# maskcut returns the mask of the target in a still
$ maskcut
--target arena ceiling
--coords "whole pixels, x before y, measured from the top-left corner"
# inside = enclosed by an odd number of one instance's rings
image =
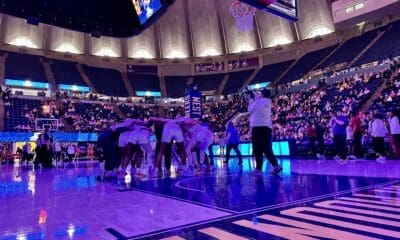
[[[186,58],[216,56],[255,51],[281,44],[286,44],[335,31],[331,15],[330,0],[299,0],[299,20],[295,23],[268,13],[257,11],[253,30],[245,32],[237,32],[234,19],[229,11],[229,7],[234,0],[176,0],[158,21],[137,36],[125,38],[118,38],[103,36],[94,37],[87,33],[83,33],[69,29],[42,24],[36,25],[28,24],[26,19],[8,9],[6,12],[10,13],[14,16],[3,14],[1,20],[1,31],[3,43],[53,51],[113,57],[144,58]],[[94,1],[93,11],[100,8],[98,18],[91,12],[86,20],[97,26],[95,22],[102,26],[99,15],[105,20],[113,18],[122,25],[121,29],[128,29],[133,22],[126,21],[116,13],[121,7],[104,7],[111,2],[115,4],[122,1],[102,1],[78,0],[74,1],[88,4]],[[63,16],[68,22],[68,15],[64,14],[75,9],[54,10],[54,18]],[[15,0],[0,0],[3,11],[12,2],[19,2]],[[28,9],[35,2],[48,2],[44,1],[24,0],[32,4],[20,9]],[[81,14],[89,14],[82,10]],[[40,9],[34,8],[37,13]],[[106,21],[104,26],[109,26]]]

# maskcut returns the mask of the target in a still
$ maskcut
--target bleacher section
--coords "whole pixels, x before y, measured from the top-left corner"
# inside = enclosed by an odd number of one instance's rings
[[[29,80],[39,82],[43,82],[47,83],[48,81],[44,69],[43,65],[41,61],[42,57],[33,55],[17,53],[13,52],[7,52],[7,56],[5,64],[5,79],[24,80]]]
[[[357,66],[374,61],[385,59],[391,56],[393,57],[400,56],[400,42],[397,40],[400,39],[400,20],[390,25],[388,29],[375,44],[364,53],[352,66]]]
[[[322,69],[336,65],[336,64],[347,63],[354,59],[358,55],[376,36],[378,32],[377,30],[373,30],[365,33],[357,37],[348,40],[341,46],[329,57],[326,60],[316,67],[316,69]]]
[[[35,99],[11,98],[10,104],[5,106],[5,114],[4,119],[5,127],[5,131],[30,131],[35,129],[35,118],[58,118],[60,117],[58,112],[55,108],[55,104],[50,101],[45,102],[41,100]],[[49,113],[43,113],[42,108],[43,103],[46,103],[49,107]]]
[[[202,91],[212,91],[217,90],[222,82],[225,75],[226,74],[217,74],[213,75],[205,75],[195,76],[192,83],[197,84],[199,90]]]
[[[229,77],[224,89],[222,93],[225,95],[231,94],[233,93],[237,93],[247,79],[253,74],[254,70],[245,70],[247,71],[234,72],[229,74]]]
[[[160,87],[159,78],[157,75],[149,74],[138,74],[128,73],[128,77],[130,82],[132,86],[135,91],[160,91]]]
[[[264,82],[272,82],[276,80],[292,63],[293,65],[294,60],[288,60],[290,61],[281,62],[269,65],[263,66],[250,84],[254,84]]]
[[[173,98],[179,98],[184,96],[188,80],[188,77],[186,76],[166,76],[165,79],[165,83],[167,92],[167,96]]]
[[[125,86],[120,72],[114,69],[108,69],[88,66],[83,64],[82,67],[85,72],[93,84],[96,90],[101,94],[111,96],[128,97],[128,92]]]
[[[309,72],[312,68],[326,57],[329,53],[335,49],[338,45],[335,45],[305,54],[290,70],[290,71],[285,74],[278,84],[283,84],[291,82],[297,80],[301,78]]]
[[[86,85],[81,75],[77,69],[75,65],[77,63],[73,62],[57,60],[50,60],[51,62],[50,66],[54,75],[57,84],[62,84],[75,85],[86,86]]]
[[[65,114],[65,118],[68,123],[69,124],[73,125],[76,132],[98,132],[104,129],[106,126],[114,121],[118,121],[119,117],[117,113],[113,111],[113,107],[109,104],[103,103],[102,104],[98,103],[76,102],[64,101],[63,105],[66,112]]]
[[[385,112],[392,111],[400,111],[400,73],[398,73],[396,77],[394,79],[387,82],[380,96],[376,99],[374,101],[371,107],[370,106],[370,110],[375,111]]]
[[[322,99],[321,104],[325,107],[328,102],[332,107],[338,106],[342,106],[346,105],[346,101],[352,101],[351,109],[357,111],[371,96],[383,82],[383,77],[378,77],[373,76],[368,79],[363,79],[358,81],[354,79],[348,79],[343,82],[338,83],[333,85],[329,87],[325,90],[327,94]]]
[[[117,107],[124,113],[126,117],[136,118],[141,117],[148,117],[155,116],[159,108],[159,106],[137,106],[130,104],[121,104]]]

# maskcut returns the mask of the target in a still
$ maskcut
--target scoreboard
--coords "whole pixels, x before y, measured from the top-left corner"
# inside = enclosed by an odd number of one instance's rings
[[[265,11],[292,21],[297,21],[298,19],[298,9],[297,0],[240,0],[240,1],[253,6],[258,9]]]

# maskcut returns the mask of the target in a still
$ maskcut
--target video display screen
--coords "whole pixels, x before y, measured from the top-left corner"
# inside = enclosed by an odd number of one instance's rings
[[[270,4],[265,3],[267,2],[271,2],[269,1],[264,2],[263,0],[239,0],[241,1],[248,4],[253,6],[261,10],[266,11],[287,19],[293,21],[297,21],[298,19],[297,2],[297,0],[276,0],[274,3]]]
[[[269,7],[286,15],[293,17],[297,17],[297,9],[296,0],[278,0],[276,3],[269,5]]]
[[[137,14],[139,18],[140,24],[142,24],[142,25],[148,21],[151,17],[161,9],[162,5],[161,1],[159,0],[132,0],[133,5]]]

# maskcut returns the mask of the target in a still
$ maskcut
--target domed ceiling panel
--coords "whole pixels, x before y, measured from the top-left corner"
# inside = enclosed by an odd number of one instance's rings
[[[84,33],[74,31],[57,27],[52,27],[51,30],[51,37],[50,48],[52,51],[63,52],[67,52],[77,54],[83,54],[84,52]]]
[[[188,12],[190,19],[191,29],[192,29],[195,57],[201,57],[217,55],[222,55],[223,53],[222,43],[218,18],[219,18],[218,11],[218,2],[214,0],[187,0],[188,8]]]
[[[287,20],[269,13],[261,11],[257,11],[256,19],[257,19],[263,46],[264,48],[271,47],[281,44],[293,42],[297,40],[295,36],[295,32],[293,30],[293,23]]]
[[[44,25],[40,25],[36,26],[27,24],[25,19],[18,18],[10,16],[7,16],[7,25],[5,37],[5,43],[18,46],[23,46],[38,49],[42,49],[43,41]]]
[[[254,29],[249,31],[243,32],[238,32],[237,30],[235,21],[229,10],[230,6],[234,0],[218,0],[221,4],[221,12],[223,19],[223,21],[226,37],[228,53],[236,53],[256,50],[258,47],[256,41],[256,34]]]
[[[334,26],[331,14],[328,5],[326,1],[318,0],[309,0],[305,1],[299,1],[299,20],[297,23],[298,29],[301,39],[309,38],[312,31],[319,27],[327,30],[334,31]]]
[[[161,43],[162,58],[186,58],[190,57],[191,52],[189,46],[190,38],[186,19],[185,8],[184,0],[177,0],[168,10],[161,18],[159,22]]]
[[[120,57],[122,56],[121,41],[119,38],[106,37],[102,36],[101,38],[96,38],[92,37],[91,39],[92,49],[92,54],[96,56],[116,57]]]
[[[128,57],[133,58],[157,58],[158,56],[156,49],[157,42],[156,40],[155,29],[154,24],[153,26],[147,29],[139,35],[132,37],[127,39],[128,49]]]

